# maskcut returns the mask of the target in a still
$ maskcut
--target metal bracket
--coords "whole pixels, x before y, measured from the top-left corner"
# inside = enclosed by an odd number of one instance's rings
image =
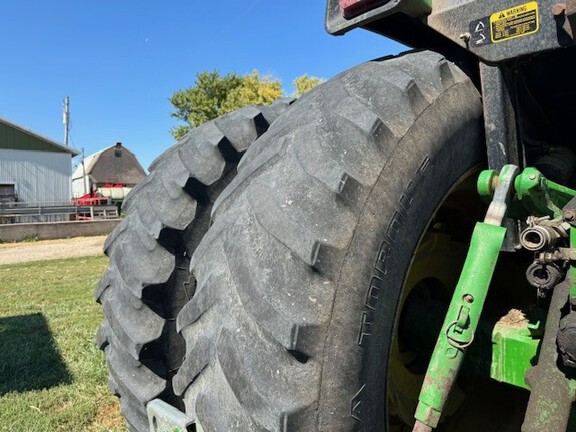
[[[146,407],[148,416],[150,432],[204,432],[202,426],[195,420],[171,405],[159,399],[155,399],[148,403]]]
[[[522,149],[518,144],[515,109],[511,95],[513,91],[507,86],[516,81],[509,79],[504,75],[508,72],[504,67],[490,65],[480,62],[480,72],[482,89],[488,162],[490,169],[501,170],[505,164],[514,164],[521,167],[525,165]]]
[[[507,211],[509,203],[514,195],[514,181],[518,173],[518,166],[514,165],[504,165],[500,173],[498,184],[495,190],[493,198],[488,208],[484,223],[497,226],[501,226]]]

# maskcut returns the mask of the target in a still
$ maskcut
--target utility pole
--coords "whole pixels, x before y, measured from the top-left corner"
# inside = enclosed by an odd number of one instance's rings
[[[84,147],[82,147],[82,151],[81,155],[82,157],[81,161],[83,173],[83,180],[84,194],[88,193],[89,190],[88,179],[86,175],[85,161],[84,163],[85,158]]]
[[[64,134],[65,132],[64,139],[65,145],[68,146],[69,136],[69,122],[70,118],[69,105],[69,98],[67,95],[64,99],[63,105],[63,114]]]

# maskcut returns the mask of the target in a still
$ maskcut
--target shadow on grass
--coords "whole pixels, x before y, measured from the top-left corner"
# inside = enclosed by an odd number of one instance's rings
[[[0,318],[0,396],[10,392],[23,392],[48,388],[63,384],[71,383],[71,376],[59,353],[45,318],[41,313],[26,315]]]

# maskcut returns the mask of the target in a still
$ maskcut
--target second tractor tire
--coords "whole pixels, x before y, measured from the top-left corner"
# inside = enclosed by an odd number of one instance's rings
[[[140,432],[149,430],[146,406],[152,399],[160,398],[179,408],[184,408],[181,398],[174,394],[172,380],[184,357],[184,342],[176,331],[176,317],[180,310],[194,295],[196,282],[189,272],[190,258],[209,226],[212,205],[220,193],[236,174],[236,166],[244,153],[294,100],[286,97],[268,106],[248,106],[192,129],[182,140],[159,157],[150,167],[150,174],[133,189],[123,204],[126,217],[107,239],[105,247],[110,263],[96,290],[96,300],[102,304],[104,320],[96,338],[100,348],[105,351],[109,372],[109,386],[120,398],[122,413],[130,430]]]

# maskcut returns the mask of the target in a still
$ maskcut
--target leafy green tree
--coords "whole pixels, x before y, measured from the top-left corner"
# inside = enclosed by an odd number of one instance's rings
[[[172,104],[176,109],[171,116],[188,124],[186,125],[181,125],[171,129],[171,132],[176,139],[180,139],[190,128],[197,126],[211,119],[218,117],[223,104],[228,96],[230,92],[242,85],[242,77],[234,73],[230,73],[223,76],[222,77],[218,71],[206,72],[197,73],[195,84],[188,88],[176,91],[169,99]]]
[[[298,77],[293,81],[293,85],[297,95],[299,96],[308,91],[319,84],[325,82],[325,80],[317,77],[312,76],[308,76],[308,74],[305,74]]]
[[[281,82],[266,76],[260,77],[258,70],[243,76],[233,73],[221,76],[217,70],[212,72],[202,72],[197,74],[195,84],[188,88],[176,91],[169,100],[176,109],[171,116],[187,124],[181,125],[172,128],[171,133],[177,140],[181,139],[191,128],[247,105],[256,104],[268,104],[279,98],[282,94]]]
[[[260,77],[259,72],[255,70],[253,72],[242,77],[242,85],[232,90],[224,102],[221,110],[220,115],[234,111],[244,106],[256,104],[266,105],[271,103],[282,96],[282,84],[280,80],[275,80],[268,76]]]

